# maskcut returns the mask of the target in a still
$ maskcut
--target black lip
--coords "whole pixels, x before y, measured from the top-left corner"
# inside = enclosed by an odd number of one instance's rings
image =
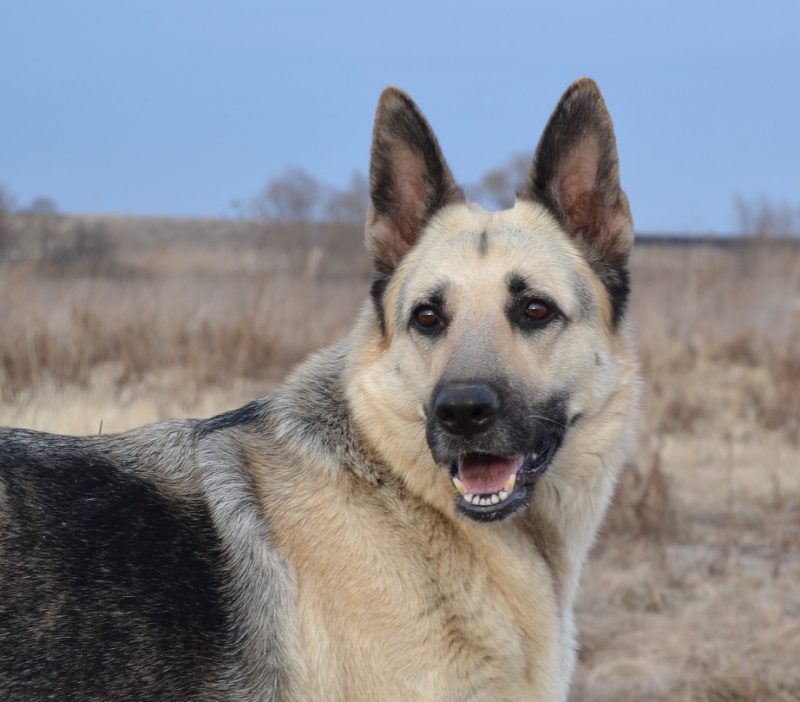
[[[507,499],[495,505],[474,505],[465,501],[462,495],[456,499],[455,507],[456,513],[477,522],[501,521],[520,511],[527,509],[531,502],[536,484],[541,477],[545,473],[561,443],[559,436],[552,434],[544,437],[532,452],[527,455],[521,467],[517,473],[517,478],[514,490]],[[451,477],[457,470],[457,463],[455,460],[451,467]],[[535,452],[536,458],[531,458]]]

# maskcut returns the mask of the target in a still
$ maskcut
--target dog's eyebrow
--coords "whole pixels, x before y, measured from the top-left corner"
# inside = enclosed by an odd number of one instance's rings
[[[520,273],[513,272],[508,275],[507,282],[509,291],[515,296],[521,295],[523,293],[532,291],[532,286],[528,282]]]
[[[507,285],[512,298],[529,297],[537,297],[546,300],[552,300],[552,295],[541,289],[533,285],[521,274],[517,272],[511,272],[507,277]]]
[[[402,320],[407,313],[406,306],[409,302],[415,308],[420,305],[431,305],[443,311],[445,306],[445,301],[449,283],[445,281],[430,286],[427,290],[411,298],[407,298],[403,289],[396,302],[395,309],[396,315],[398,320]]]
[[[449,284],[446,282],[442,282],[437,285],[432,287],[425,293],[419,297],[419,300],[429,303],[439,308],[443,307]]]
[[[569,317],[566,313],[556,301],[551,294],[533,285],[521,274],[517,272],[511,272],[507,277],[507,283],[510,295],[512,300],[522,298],[537,298],[554,305],[561,310],[561,314],[569,321]]]

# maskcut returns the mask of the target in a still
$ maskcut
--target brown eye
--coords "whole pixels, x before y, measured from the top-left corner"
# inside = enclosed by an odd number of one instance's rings
[[[439,325],[440,319],[436,312],[429,307],[421,307],[416,310],[414,314],[414,320],[418,326],[424,329],[431,329]]]
[[[536,321],[543,321],[549,317],[553,313],[551,308],[546,304],[537,300],[529,301],[524,309],[524,314],[528,319]]]

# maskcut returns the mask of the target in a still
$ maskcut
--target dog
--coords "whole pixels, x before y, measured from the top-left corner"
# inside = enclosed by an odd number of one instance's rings
[[[402,91],[389,87],[380,98],[372,141],[366,244],[374,262],[374,283],[348,337],[301,364],[275,393],[241,408],[206,420],[167,421],[121,434],[79,438],[10,429],[0,431],[0,698],[7,701],[72,700],[233,701],[564,701],[577,658],[573,605],[580,573],[634,438],[640,384],[628,316],[632,216],[620,183],[612,123],[596,83],[585,77],[568,88],[548,122],[514,208],[491,213],[465,200],[422,113]]]

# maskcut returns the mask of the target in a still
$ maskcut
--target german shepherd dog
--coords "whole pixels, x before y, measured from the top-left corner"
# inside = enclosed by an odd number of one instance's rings
[[[302,363],[277,393],[208,420],[169,421],[117,435],[80,438],[17,430],[0,430],[0,698],[6,702],[50,700],[247,701],[565,701],[576,658],[573,606],[579,575],[635,433],[639,381],[626,316],[632,224],[626,197],[620,188],[613,126],[595,82],[583,78],[569,87],[548,123],[514,208],[492,213],[465,201],[421,112],[403,92],[389,87],[380,98],[373,137],[366,242],[374,261],[374,284],[349,337]]]

